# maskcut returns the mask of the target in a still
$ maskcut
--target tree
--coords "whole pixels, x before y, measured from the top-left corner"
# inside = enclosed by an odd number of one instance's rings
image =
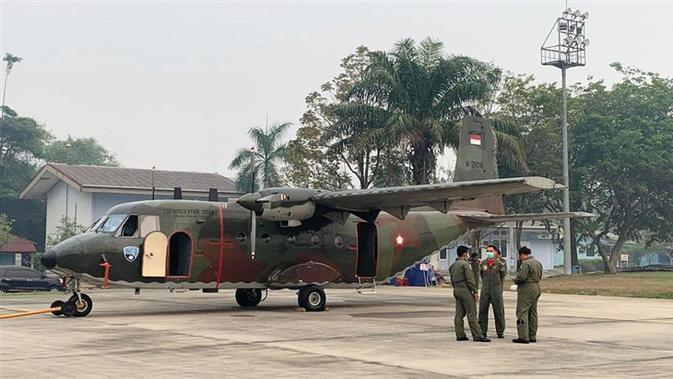
[[[514,177],[528,175],[538,175],[562,182],[561,140],[560,133],[560,89],[554,84],[535,84],[533,76],[527,75],[505,76],[494,100],[493,110],[488,116],[509,127],[509,134],[520,140],[526,165],[521,165],[508,154],[499,149],[498,154],[499,173],[501,177]],[[525,213],[554,212],[562,210],[562,199],[559,193],[549,191],[544,193],[512,195],[504,197],[506,211],[513,213]],[[520,248],[523,222],[515,222],[515,249]]]
[[[5,80],[3,88],[2,103],[2,118],[4,118],[5,112],[5,106],[6,92],[8,80],[10,74],[15,63],[21,62],[23,60],[21,57],[15,56],[9,53],[6,53],[2,60],[6,62],[5,73]]]
[[[66,216],[63,216],[56,227],[56,230],[47,237],[47,246],[52,247],[65,240],[79,234],[83,233],[87,228],[86,226],[77,224],[75,221]]]
[[[0,213],[0,247],[6,246],[10,241],[12,237],[11,231],[12,227],[12,221],[7,215]]]
[[[576,121],[572,131],[572,143],[571,166],[581,191],[574,191],[571,195],[580,197],[583,209],[596,214],[597,218],[580,223],[582,233],[590,239],[603,259],[606,272],[614,273],[622,250],[627,241],[646,238],[645,243],[670,240],[673,236],[673,220],[670,216],[673,211],[673,119],[673,80],[619,65],[612,65],[624,78],[609,90],[602,81],[592,81],[578,89]],[[610,233],[617,237],[612,247],[602,242]]]
[[[291,125],[291,123],[287,122],[280,124],[275,124],[268,128],[263,129],[258,127],[252,128],[247,132],[252,140],[255,147],[254,154],[250,149],[242,148],[237,152],[236,156],[228,168],[239,170],[236,181],[237,187],[241,190],[245,192],[252,190],[255,191],[259,189],[259,181],[264,188],[283,185],[278,165],[282,163],[285,159],[287,154],[287,145],[279,143]],[[254,168],[255,180],[254,186],[251,182],[253,170],[251,164],[253,153],[255,156],[255,166]]]
[[[43,159],[48,162],[108,166],[118,166],[119,164],[112,153],[107,150],[102,146],[93,138],[73,138],[69,136],[67,139],[54,141],[46,145]]]
[[[486,98],[495,90],[500,79],[501,71],[492,65],[464,56],[446,56],[441,42],[427,38],[417,44],[412,38],[397,42],[391,52],[371,52],[371,62],[360,81],[354,84],[349,97],[360,101],[352,103],[352,112],[363,114],[373,114],[386,120],[384,126],[371,134],[370,140],[387,140],[394,146],[401,146],[411,169],[412,182],[416,184],[425,184],[433,180],[437,157],[447,146],[456,147],[458,139],[458,121],[465,113],[464,107]]]
[[[286,172],[289,179],[294,183],[301,182],[301,186],[330,189],[342,189],[351,184],[350,175],[339,168],[341,164],[358,180],[360,188],[368,188],[377,177],[381,167],[379,163],[385,149],[385,139],[374,140],[370,138],[371,129],[383,126],[385,120],[375,118],[376,114],[366,111],[373,108],[366,108],[362,113],[354,109],[364,100],[353,104],[349,102],[353,86],[362,79],[362,75],[370,63],[370,51],[364,46],[360,46],[351,54],[342,59],[340,67],[344,70],[332,80],[321,85],[320,90],[312,92],[306,97],[307,111],[303,114],[296,138],[290,142],[289,161]],[[306,170],[307,166],[317,170]]]

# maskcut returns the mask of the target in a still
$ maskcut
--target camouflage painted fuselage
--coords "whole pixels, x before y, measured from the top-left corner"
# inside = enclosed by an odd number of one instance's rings
[[[142,277],[143,237],[120,237],[119,233],[87,232],[63,242],[52,249],[57,255],[57,268],[76,277],[95,282],[102,281],[104,273],[101,263],[106,261],[111,265],[109,279],[111,283],[137,288],[297,288],[313,282],[325,287],[354,286],[359,282],[356,275],[357,255],[357,224],[365,221],[351,215],[342,226],[323,217],[307,220],[297,227],[281,227],[279,223],[258,219],[256,227],[256,251],[253,259],[250,246],[250,212],[237,204],[178,200],[160,200],[122,204],[111,209],[107,214],[140,215],[157,215],[160,221],[159,230],[170,238],[173,233],[182,232],[190,237],[192,246],[189,276]],[[375,281],[384,281],[463,235],[467,227],[459,217],[430,210],[426,211],[411,211],[403,221],[381,212],[375,223],[378,237],[378,253]],[[138,247],[140,252],[138,259],[130,261],[124,257],[123,249],[130,246]]]

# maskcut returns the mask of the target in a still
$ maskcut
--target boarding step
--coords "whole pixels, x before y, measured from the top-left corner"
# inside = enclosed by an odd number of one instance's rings
[[[376,293],[376,277],[363,277],[357,276],[358,282],[357,292],[360,294],[372,294]]]

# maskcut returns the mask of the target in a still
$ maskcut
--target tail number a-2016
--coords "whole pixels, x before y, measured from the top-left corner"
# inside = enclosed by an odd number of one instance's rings
[[[482,169],[484,168],[484,164],[483,161],[466,161],[466,166],[470,168],[478,168]]]

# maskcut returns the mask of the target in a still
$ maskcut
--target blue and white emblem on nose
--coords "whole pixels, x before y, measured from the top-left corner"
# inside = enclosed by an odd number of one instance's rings
[[[128,262],[134,262],[137,258],[139,254],[139,248],[135,246],[128,246],[123,248],[123,254],[125,258]]]

